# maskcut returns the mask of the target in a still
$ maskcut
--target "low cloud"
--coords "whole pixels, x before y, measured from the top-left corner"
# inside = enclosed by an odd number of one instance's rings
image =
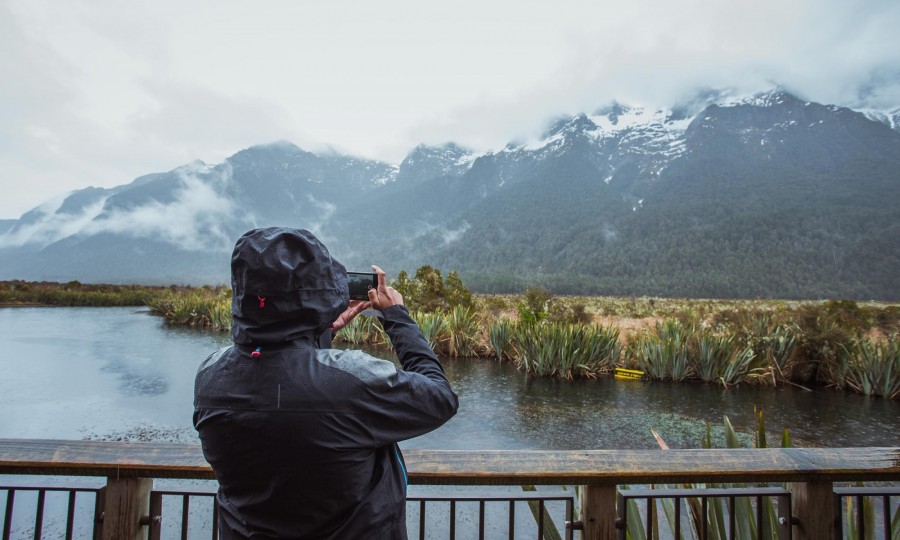
[[[66,197],[49,202],[35,210],[30,223],[22,224],[0,237],[0,247],[13,247],[26,245],[45,246],[70,236],[112,233],[163,240],[186,250],[229,250],[233,242],[232,235],[222,226],[235,217],[235,206],[234,202],[221,194],[218,189],[231,182],[231,169],[226,166],[214,171],[184,169],[176,172],[182,185],[173,194],[174,200],[167,202],[154,201],[125,209],[111,209],[106,206],[110,196],[105,196],[84,207],[82,211],[75,214],[59,211]]]
[[[16,228],[4,235],[0,235],[0,248],[17,247],[27,244],[33,244],[45,246],[83,231],[102,211],[107,198],[105,197],[85,207],[82,212],[75,214],[57,212],[69,194],[43,204],[34,210],[35,221],[18,224]]]
[[[220,172],[204,178],[189,172],[178,173],[183,186],[174,193],[175,201],[168,203],[154,202],[126,210],[115,210],[90,223],[83,231],[87,234],[110,232],[139,237],[157,238],[166,241],[186,250],[229,250],[234,240],[221,225],[233,218],[235,209],[234,201],[220,195],[214,185],[230,182],[231,169],[225,168]]]

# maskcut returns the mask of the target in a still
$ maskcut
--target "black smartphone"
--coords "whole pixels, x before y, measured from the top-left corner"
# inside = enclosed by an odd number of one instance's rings
[[[349,296],[351,300],[368,300],[368,290],[377,287],[377,275],[372,272],[347,272],[349,289]]]

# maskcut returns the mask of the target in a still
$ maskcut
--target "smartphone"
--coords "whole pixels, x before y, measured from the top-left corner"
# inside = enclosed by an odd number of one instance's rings
[[[368,300],[368,290],[377,287],[377,275],[372,272],[347,272],[349,289],[349,296],[351,300]]]

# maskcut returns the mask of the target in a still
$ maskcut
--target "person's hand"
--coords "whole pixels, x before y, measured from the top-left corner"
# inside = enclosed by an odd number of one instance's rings
[[[371,307],[370,301],[350,300],[348,308],[331,324],[331,328],[332,332],[336,332],[347,325],[361,312]]]
[[[392,287],[387,285],[385,272],[377,266],[372,265],[373,270],[377,276],[377,284],[376,288],[368,290],[369,302],[372,308],[382,311],[394,305],[403,305],[403,298],[401,294]]]

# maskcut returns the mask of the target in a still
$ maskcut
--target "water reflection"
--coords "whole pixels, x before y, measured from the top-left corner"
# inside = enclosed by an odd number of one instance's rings
[[[601,378],[594,381],[562,381],[525,377],[510,365],[480,359],[445,359],[443,364],[460,398],[460,413],[439,430],[403,443],[405,448],[484,449],[530,449],[657,448],[650,430],[655,429],[673,448],[698,447],[710,423],[714,442],[722,446],[722,416],[727,415],[749,445],[754,406],[764,408],[771,441],[778,441],[782,427],[788,427],[797,446],[898,446],[899,402],[825,390],[809,392],[793,387],[769,388],[745,387],[729,390],[707,385],[649,383]],[[112,438],[197,442],[191,423],[193,382],[197,366],[208,354],[229,343],[229,336],[165,327],[160,319],[129,308],[0,308],[0,336],[7,349],[0,357],[0,389],[5,413],[0,416],[0,437],[27,438]],[[374,350],[375,356],[394,358],[390,351]]]

